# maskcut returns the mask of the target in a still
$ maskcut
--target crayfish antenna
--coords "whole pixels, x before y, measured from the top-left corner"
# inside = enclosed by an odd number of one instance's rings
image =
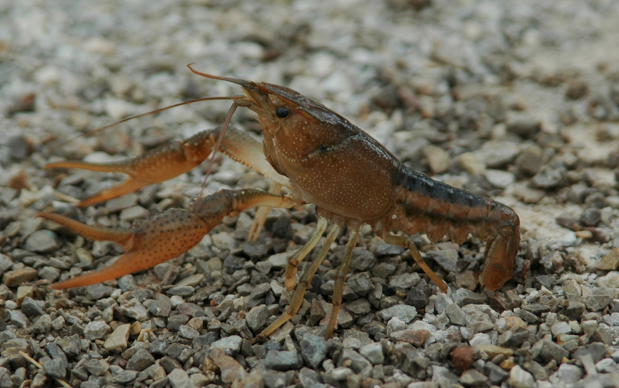
[[[245,97],[243,96],[225,96],[221,97],[208,97],[191,100],[175,104],[169,106],[126,118],[112,124],[89,131],[83,133],[53,146],[50,149],[51,152],[61,147],[78,138],[83,137],[89,136],[91,135],[113,127],[118,125],[135,119],[162,112],[173,108],[198,102],[206,101],[221,100],[237,100]]]

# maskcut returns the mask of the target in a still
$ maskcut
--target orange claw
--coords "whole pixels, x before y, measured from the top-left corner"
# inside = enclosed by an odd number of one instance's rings
[[[51,285],[52,289],[64,289],[94,284],[153,267],[184,253],[199,243],[206,233],[221,222],[226,215],[235,216],[239,212],[258,205],[282,207],[291,207],[295,204],[289,197],[273,194],[258,190],[223,190],[197,201],[191,209],[171,209],[134,225],[130,231],[117,231],[109,229],[92,227],[58,214],[44,212],[38,213],[36,217],[42,217],[60,224],[89,239],[114,241],[126,248],[126,253],[108,267]]]
[[[157,148],[145,154],[126,161],[115,163],[90,163],[75,161],[64,161],[52,163],[45,166],[46,169],[55,168],[76,168],[101,172],[120,172],[131,176],[126,181],[116,186],[98,193],[78,203],[77,206],[84,207],[129,193],[148,185],[165,181],[189,171],[203,162],[211,152],[216,142],[220,127],[209,131],[203,131],[186,140],[173,142]]]

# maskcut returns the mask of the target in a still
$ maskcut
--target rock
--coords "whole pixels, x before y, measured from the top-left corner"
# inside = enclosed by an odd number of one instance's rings
[[[500,169],[510,163],[512,163],[520,151],[520,147],[517,143],[506,141],[491,140],[484,143],[481,148],[473,153],[478,160],[483,160],[488,168]]]
[[[42,363],[44,373],[49,376],[55,378],[66,379],[66,370],[61,359],[45,359]]]
[[[178,332],[180,337],[187,339],[193,339],[199,336],[200,335],[199,331],[196,330],[186,325],[181,325],[179,328]]]
[[[465,326],[466,324],[466,317],[464,313],[458,304],[454,303],[448,305],[446,309],[446,313],[450,320],[452,324],[456,324],[458,325]]]
[[[298,369],[302,364],[295,350],[287,351],[281,351],[271,350],[267,352],[265,359],[265,367],[274,370],[285,371],[293,369]]]
[[[466,289],[459,289],[453,293],[452,298],[458,305],[463,306],[471,304],[484,304],[488,298],[486,296]]]
[[[135,193],[128,193],[130,194],[123,195],[119,197],[111,199],[106,202],[105,206],[109,211],[111,213],[117,212],[121,210],[135,206],[137,203],[138,195]]]
[[[412,273],[407,273],[399,275],[393,276],[389,281],[389,286],[393,289],[400,289],[405,290],[410,288],[416,285],[421,279],[418,273],[414,272]]]
[[[398,255],[402,253],[406,250],[405,248],[397,245],[386,244],[382,244],[377,246],[376,251],[376,256],[380,257],[385,256],[393,256]]]
[[[532,388],[536,387],[535,381],[530,373],[522,369],[520,366],[516,365],[510,371],[508,382],[510,384],[515,388]]]
[[[232,335],[234,336],[225,337],[219,340],[214,342],[211,346],[212,348],[216,348],[221,350],[225,352],[229,356],[236,356],[240,351],[242,343],[242,338],[237,335]]]
[[[257,332],[266,324],[267,320],[271,315],[267,306],[265,305],[260,305],[252,308],[247,314],[245,319],[248,326],[252,331]]]
[[[294,251],[287,251],[289,252],[284,252],[272,255],[267,259],[267,262],[271,264],[273,269],[277,270],[278,269],[282,269],[286,266],[288,262],[288,258],[289,258],[296,252]]]
[[[551,326],[551,331],[552,333],[555,337],[561,334],[564,334],[572,332],[572,330],[570,326],[567,322],[557,322]]]
[[[103,321],[93,321],[88,323],[84,329],[84,337],[92,341],[98,339],[102,339],[106,336],[109,329],[110,329],[108,325]]]
[[[124,324],[118,326],[114,331],[107,339],[104,344],[105,349],[109,351],[114,351],[120,349],[126,349],[128,345],[128,340],[130,332],[131,324]]]
[[[379,364],[383,364],[385,358],[384,357],[382,346],[380,343],[374,342],[363,346],[359,349],[359,353],[367,359],[373,364],[375,365]]]
[[[102,283],[91,285],[86,287],[86,296],[90,299],[95,301],[100,299],[105,298],[110,296],[115,289]]]
[[[23,269],[16,270],[5,272],[3,275],[3,283],[8,287],[16,287],[24,283],[29,282],[36,278],[37,274],[37,270],[30,268],[25,268]]]
[[[84,362],[83,367],[91,374],[96,376],[100,376],[104,374],[109,368],[109,364],[106,361],[102,360],[95,359],[91,359]]]
[[[80,336],[77,334],[71,336],[62,338],[56,342],[62,349],[66,355],[70,357],[74,357],[78,356],[81,351],[81,345]]]
[[[432,145],[424,146],[423,153],[429,164],[430,168],[434,174],[440,174],[444,172],[449,168],[450,162],[449,154],[441,148]]]
[[[615,247],[611,252],[603,257],[595,264],[595,268],[599,270],[605,270],[612,271],[616,269],[619,263],[619,247]]]
[[[575,365],[564,363],[559,368],[556,374],[557,374],[560,381],[570,384],[579,381],[583,376],[583,370],[579,367]]]
[[[119,217],[121,220],[130,221],[138,220],[146,218],[149,214],[148,210],[138,205],[134,206],[122,210]]]
[[[491,359],[495,358],[499,354],[503,355],[507,358],[511,357],[514,353],[512,349],[497,346],[486,344],[482,345],[478,345],[477,348],[485,352],[489,357]]]
[[[129,360],[126,367],[129,370],[142,371],[155,363],[155,358],[150,354],[148,350],[144,349],[139,349]]]
[[[596,285],[600,287],[615,288],[619,288],[619,271],[612,271],[607,274],[601,277],[597,278],[596,283]]]
[[[340,358],[338,362],[338,366],[347,365],[351,369],[357,374],[367,375],[368,376],[372,369],[372,364],[368,360],[352,349],[346,348],[341,352]]]
[[[440,266],[446,271],[455,273],[459,272],[457,268],[458,256],[458,252],[454,249],[446,249],[442,250],[436,250],[428,252],[428,255]]]
[[[417,316],[417,310],[413,307],[408,305],[400,304],[382,310],[378,312],[378,316],[385,321],[389,321],[392,317],[396,317],[408,324],[410,322]]]
[[[429,301],[428,291],[430,291],[429,287],[423,282],[423,284],[411,289],[405,301],[405,303],[414,307],[417,309],[421,309],[425,308]]]
[[[509,373],[504,370],[499,366],[491,362],[486,362],[484,366],[484,371],[488,377],[491,384],[498,385],[508,378]]]
[[[21,310],[27,317],[32,319],[34,317],[42,315],[44,311],[45,305],[44,301],[35,300],[29,297],[25,297],[21,304]]]
[[[593,294],[583,297],[585,304],[588,310],[593,311],[599,311],[610,304],[613,298],[609,294],[602,290],[595,290]]]
[[[176,368],[169,373],[167,377],[169,384],[174,388],[197,388],[193,382],[188,375],[184,370],[180,368]],[[230,383],[232,381],[223,381],[226,383]],[[222,381],[223,379],[223,371],[222,373]]]
[[[28,251],[41,253],[45,252],[49,252],[57,250],[59,246],[57,237],[55,233],[48,230],[38,230],[29,236],[26,241],[24,247]]]
[[[305,334],[301,340],[300,345],[301,353],[307,364],[314,368],[318,368],[318,367],[325,357],[327,353],[328,349],[327,341],[321,336],[317,336],[310,334]]]
[[[371,265],[375,260],[375,256],[368,249],[357,247],[353,249],[352,258],[350,267],[359,271],[366,271]]]
[[[137,321],[143,322],[150,318],[148,310],[137,299],[133,299],[128,301],[124,304],[119,307],[119,311],[124,315]]]
[[[558,345],[552,341],[545,341],[540,352],[540,356],[544,363],[547,363],[554,359],[557,364],[561,364],[563,358],[569,356],[569,352],[564,348],[562,346]]]
[[[461,375],[460,380],[461,384],[467,387],[485,386],[488,381],[488,377],[478,371],[474,369],[468,369]]]
[[[598,362],[606,356],[608,352],[608,348],[604,343],[595,342],[590,344],[583,346],[576,350],[572,355],[573,358],[579,358],[584,356],[588,354],[592,357],[594,363]]]
[[[474,347],[462,347],[456,346],[451,352],[450,354],[452,362],[456,368],[462,371],[470,370],[474,360]]]
[[[357,295],[361,296],[365,296],[374,289],[374,284],[371,280],[368,272],[360,272],[362,273],[354,274],[350,275],[347,280],[347,284]]]
[[[393,332],[390,337],[396,341],[401,341],[410,343],[417,347],[421,347],[425,342],[430,335],[430,332],[427,330],[400,330],[402,331]]]

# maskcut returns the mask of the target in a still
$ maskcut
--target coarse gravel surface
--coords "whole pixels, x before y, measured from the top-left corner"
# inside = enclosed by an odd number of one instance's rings
[[[69,386],[76,387],[350,387],[429,388],[502,386],[519,387],[619,387],[619,184],[619,1],[325,0],[257,1],[220,0],[154,1],[0,0],[0,359],[0,388]],[[428,264],[449,284],[450,292],[442,295],[403,249],[385,244],[366,227],[354,254],[335,337],[324,341],[325,313],[329,313],[335,273],[348,235],[341,234],[308,289],[300,313],[264,342],[252,345],[249,341],[285,310],[290,296],[282,285],[287,257],[311,237],[317,220],[312,206],[272,211],[257,243],[246,243],[255,209],[225,220],[188,253],[152,269],[101,284],[59,292],[48,285],[105,265],[123,252],[115,243],[88,241],[34,215],[41,210],[61,213],[86,223],[121,229],[171,207],[184,207],[199,194],[207,164],[170,181],[81,210],[73,204],[124,179],[120,174],[43,169],[47,162],[63,160],[116,161],[223,124],[230,102],[202,102],[173,109],[78,138],[74,136],[131,116],[190,99],[240,94],[237,85],[196,77],[185,66],[194,62],[197,70],[213,74],[285,85],[325,104],[374,136],[410,167],[456,187],[492,197],[512,207],[520,215],[522,240],[512,280],[496,293],[483,290],[478,281],[485,243],[473,238],[459,246],[447,241],[433,244],[423,235],[413,236]],[[226,188],[269,188],[269,181],[219,154],[206,187],[207,194]],[[231,123],[259,138],[262,132],[253,113],[239,108]]]

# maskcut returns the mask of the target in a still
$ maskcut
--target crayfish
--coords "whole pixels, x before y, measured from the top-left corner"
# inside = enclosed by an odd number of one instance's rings
[[[125,247],[126,253],[109,267],[54,284],[51,288],[62,289],[93,284],[145,269],[178,256],[194,246],[227,215],[232,216],[251,207],[260,206],[249,239],[255,239],[270,207],[288,208],[305,203],[315,203],[318,220],[315,231],[306,244],[289,258],[285,274],[285,286],[289,291],[297,287],[287,310],[260,334],[267,336],[295,315],[303,302],[305,291],[345,222],[350,232],[343,259],[336,273],[332,300],[333,308],[325,333],[327,338],[332,335],[342,300],[345,279],[362,226],[367,224],[387,243],[408,248],[417,263],[442,292],[448,292],[448,286],[426,264],[416,246],[408,237],[390,233],[397,230],[409,235],[424,232],[433,243],[446,236],[459,245],[471,235],[487,242],[481,282],[487,289],[496,290],[512,277],[513,264],[520,244],[519,218],[512,209],[487,197],[479,196],[434,180],[405,166],[379,142],[332,110],[286,87],[200,73],[189,66],[190,70],[199,75],[240,85],[245,95],[230,97],[233,102],[224,126],[202,132],[187,140],[173,143],[126,162],[107,164],[93,164],[67,161],[49,164],[46,168],[80,168],[98,171],[114,171],[126,173],[131,177],[120,185],[81,202],[78,206],[85,206],[127,193],[149,184],[163,181],[190,170],[201,163],[213,152],[219,150],[234,159],[262,173],[275,183],[276,190],[227,190],[195,200],[191,210],[172,209],[136,225],[127,232],[94,228],[57,214],[38,213],[43,217],[61,224],[90,239],[115,241]],[[257,113],[264,137],[262,143],[229,125],[230,119],[237,107],[245,107]],[[317,244],[330,223],[331,227],[318,254],[297,282],[297,266]],[[279,194],[280,186],[287,187],[289,194]]]

